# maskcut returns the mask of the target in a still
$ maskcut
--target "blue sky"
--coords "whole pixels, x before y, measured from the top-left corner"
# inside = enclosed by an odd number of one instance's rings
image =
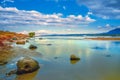
[[[37,33],[41,33],[41,34],[45,33],[52,34],[68,34],[94,33],[98,33],[108,31],[112,29],[120,27],[120,5],[119,7],[120,0],[91,0],[93,1],[87,0],[0,0],[0,30],[6,30],[18,32],[22,32],[26,33],[31,31],[35,31]]]

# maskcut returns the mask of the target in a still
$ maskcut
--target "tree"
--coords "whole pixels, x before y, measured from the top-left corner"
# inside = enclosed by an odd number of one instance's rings
[[[29,38],[30,36],[31,38],[35,36],[35,32],[30,32],[29,34]]]

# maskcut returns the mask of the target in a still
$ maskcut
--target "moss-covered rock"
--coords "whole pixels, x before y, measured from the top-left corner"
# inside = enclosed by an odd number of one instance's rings
[[[18,76],[20,74],[30,73],[35,71],[39,69],[40,68],[39,63],[35,60],[31,58],[27,57],[26,57],[22,59],[17,62],[17,72]]]

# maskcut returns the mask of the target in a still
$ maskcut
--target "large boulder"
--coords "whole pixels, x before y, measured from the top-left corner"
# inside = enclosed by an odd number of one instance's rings
[[[20,74],[30,73],[35,71],[39,69],[40,68],[39,63],[35,60],[31,58],[27,57],[26,57],[22,59],[20,59],[17,63],[17,72],[15,72],[19,75]]]

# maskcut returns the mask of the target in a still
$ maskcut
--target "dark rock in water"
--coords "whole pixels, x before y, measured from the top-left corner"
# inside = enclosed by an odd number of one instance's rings
[[[40,68],[39,63],[35,60],[31,58],[27,57],[25,58],[24,58],[18,61],[17,64],[17,72],[15,72],[19,75],[20,74],[30,73],[35,71],[39,69]]]
[[[106,48],[95,46],[97,47],[93,47],[92,49],[103,50]]]
[[[73,54],[70,56],[70,62],[71,64],[75,64],[81,59]]]
[[[29,49],[37,49],[37,46],[33,45],[31,45],[30,44]]]
[[[16,44],[23,45],[25,44],[25,41],[17,41]]]
[[[70,60],[79,60],[81,59],[73,54],[70,56]]]
[[[51,44],[47,44],[47,46],[53,45]]]
[[[42,40],[44,38],[39,38],[39,40]]]
[[[13,70],[8,73],[6,73],[6,76],[11,76],[12,74],[16,74],[17,70]]]
[[[4,65],[8,63],[7,61],[0,61],[0,65]]]
[[[29,40],[26,40],[26,42],[29,42]]]
[[[111,55],[109,54],[107,55],[105,56],[107,57],[111,57]]]
[[[58,59],[58,57],[54,57],[54,59]]]

